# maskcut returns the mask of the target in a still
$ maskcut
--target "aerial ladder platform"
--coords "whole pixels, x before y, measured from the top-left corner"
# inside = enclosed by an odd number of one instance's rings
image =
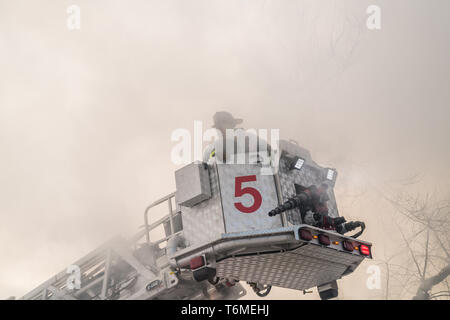
[[[308,151],[293,143],[280,144],[279,169],[270,174],[264,171],[262,163],[242,164],[223,163],[213,157],[206,162],[195,162],[175,171],[176,191],[154,202],[145,209],[144,224],[140,231],[128,238],[116,237],[88,254],[19,299],[29,300],[128,300],[153,300],[170,299],[193,300],[218,299],[238,299],[246,295],[246,289],[240,283],[245,281],[257,295],[263,297],[268,295],[272,286],[294,289],[301,291],[316,287],[322,299],[336,298],[338,294],[337,280],[352,273],[364,259],[372,259],[372,243],[357,239],[361,232],[352,236],[343,234],[357,226],[364,228],[364,224],[344,224],[339,215],[333,189],[338,175],[335,169],[319,166],[312,160]],[[326,204],[325,221],[315,205],[311,205],[314,193],[309,192],[317,186],[326,195],[315,204]],[[157,220],[152,213],[160,206],[167,207],[167,214]],[[151,232],[162,225],[165,234],[158,238],[150,237]],[[341,225],[334,225],[329,221],[338,221]]]

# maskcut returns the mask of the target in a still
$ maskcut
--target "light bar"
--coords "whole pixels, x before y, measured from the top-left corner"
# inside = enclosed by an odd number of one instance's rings
[[[298,159],[295,164],[294,167],[299,170],[301,169],[305,161],[303,160],[305,159],[299,158]]]
[[[330,239],[327,235],[323,234],[318,235],[319,243],[323,245],[328,245],[326,246],[330,245]]]
[[[292,160],[290,167],[291,170],[294,169],[300,170],[304,164],[305,162],[306,161],[302,158],[298,157],[294,157]]]
[[[367,256],[370,256],[371,252],[370,251],[370,247],[366,245],[361,244],[359,247],[360,253]]]
[[[334,170],[330,169],[328,169],[326,178],[331,181],[333,181],[335,173]]]
[[[313,236],[311,232],[311,231],[304,229],[300,229],[299,231],[299,235],[300,239],[307,241],[308,241],[312,240]]]
[[[349,241],[343,241],[343,246],[344,250],[349,251],[353,251],[354,249],[353,243]]]
[[[193,270],[197,269],[205,265],[205,261],[203,256],[199,256],[192,258],[190,261],[190,269]]]

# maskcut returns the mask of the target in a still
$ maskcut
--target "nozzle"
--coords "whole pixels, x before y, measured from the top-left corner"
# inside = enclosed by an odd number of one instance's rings
[[[288,210],[298,207],[308,199],[308,195],[307,195],[303,193],[289,199],[284,203],[278,206],[269,212],[268,215],[272,217]]]

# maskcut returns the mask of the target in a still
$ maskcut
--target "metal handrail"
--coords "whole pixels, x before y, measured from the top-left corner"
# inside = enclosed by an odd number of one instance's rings
[[[151,204],[145,209],[144,216],[145,230],[146,240],[149,245],[150,243],[150,236],[149,234],[151,229],[155,228],[158,225],[162,223],[166,220],[166,217],[163,218],[159,220],[157,224],[152,224],[152,228],[150,228],[148,221],[148,214],[150,210],[151,209],[160,204],[167,201],[168,204],[169,214],[170,231],[172,236],[174,234],[174,230],[173,215],[171,199],[175,197],[175,192],[172,193],[156,201]]]

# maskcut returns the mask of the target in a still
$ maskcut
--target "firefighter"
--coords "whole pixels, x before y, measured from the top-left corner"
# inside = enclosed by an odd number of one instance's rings
[[[247,132],[242,128],[236,127],[244,121],[238,118],[234,118],[231,113],[224,111],[219,111],[214,114],[213,119],[214,123],[212,127],[218,131],[218,138],[211,144],[207,146],[203,154],[203,161],[207,163],[209,159],[214,157],[222,163],[227,163],[230,159],[232,155],[236,155],[240,152],[246,153],[245,163],[250,163],[249,153],[256,153],[258,158],[262,158],[266,155],[261,152],[265,151],[259,148],[262,146],[266,146],[266,151],[270,153],[270,147],[265,140],[260,138],[251,132]],[[227,136],[227,130],[231,130],[234,135],[231,137]],[[227,146],[234,146],[233,150],[227,150]],[[250,141],[256,142],[256,146],[250,144]],[[238,146],[238,143],[242,143],[246,144],[243,146]],[[256,147],[254,150],[250,149]]]
[[[229,129],[236,130],[237,125],[242,123],[243,121],[244,120],[238,118],[234,118],[232,114],[228,112],[224,111],[219,111],[214,114],[213,119],[214,123],[213,128],[215,128],[219,131],[220,131],[223,137],[227,136],[226,135],[226,130]]]
[[[203,157],[203,161],[206,162],[211,158],[216,157],[225,163],[225,159],[226,137],[226,130],[243,130],[236,128],[237,125],[242,123],[244,121],[242,119],[234,118],[232,114],[228,112],[224,111],[219,111],[214,114],[213,119],[214,123],[212,127],[217,130],[219,135],[218,139],[211,144],[207,146],[204,152]]]

